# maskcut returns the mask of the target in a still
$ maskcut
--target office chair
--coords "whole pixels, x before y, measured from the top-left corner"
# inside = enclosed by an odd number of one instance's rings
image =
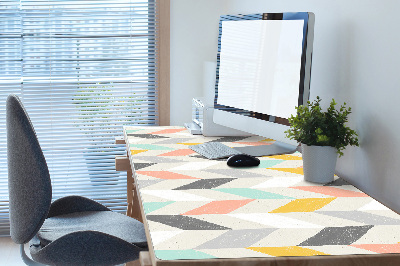
[[[6,108],[7,116],[7,146],[9,194],[10,230],[12,240],[20,246],[22,258],[27,265],[114,265],[137,259],[140,251],[147,250],[147,243],[143,224],[134,219],[112,211],[106,207],[90,199],[78,196],[68,196],[57,200],[51,203],[52,195],[52,188],[48,168],[34,129],[27,113],[18,97],[14,95],[10,95],[7,100]],[[31,254],[33,261],[25,254],[23,245],[29,241]]]

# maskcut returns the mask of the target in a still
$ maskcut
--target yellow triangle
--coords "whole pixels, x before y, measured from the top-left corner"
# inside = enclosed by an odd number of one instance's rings
[[[267,138],[267,139],[260,140],[263,142],[268,142],[275,141],[275,140]]]
[[[130,150],[131,154],[131,155],[135,155],[140,153],[148,151],[149,150]]]
[[[275,159],[288,160],[302,160],[302,157],[298,156],[288,155],[275,155],[273,156],[264,156],[266,157]]]
[[[194,145],[203,144],[201,143],[177,143],[175,144],[188,145]]]
[[[304,169],[300,167],[298,168],[267,168],[267,169],[280,171],[292,173],[302,175],[304,175],[303,170]]]
[[[301,212],[312,212],[321,208],[325,206],[337,198],[306,198],[304,199],[300,199],[294,200],[285,205],[278,208],[270,212],[271,213],[280,213]]]
[[[323,253],[312,249],[299,247],[297,246],[288,246],[286,247],[247,247],[249,248],[246,248],[254,251],[259,252],[273,256],[307,256],[324,255],[328,255],[330,254]]]

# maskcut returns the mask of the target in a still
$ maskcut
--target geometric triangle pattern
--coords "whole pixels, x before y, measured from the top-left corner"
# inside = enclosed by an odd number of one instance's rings
[[[206,137],[199,135],[192,135],[183,127],[134,126],[123,128],[130,161],[135,169],[135,180],[139,188],[139,194],[145,214],[145,222],[150,232],[149,242],[158,260],[184,260],[251,257],[262,258],[293,256],[332,256],[339,255],[400,253],[400,216],[385,206],[361,191],[342,178],[335,176],[334,181],[327,184],[310,183],[304,180],[301,153],[259,157],[260,165],[256,167],[232,168],[226,165],[226,159],[209,160],[188,148],[188,146],[208,142],[221,142],[230,147],[270,145],[274,141],[255,136],[225,137]]]

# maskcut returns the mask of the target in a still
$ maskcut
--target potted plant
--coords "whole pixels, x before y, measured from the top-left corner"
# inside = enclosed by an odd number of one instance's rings
[[[357,135],[355,131],[345,125],[348,120],[348,116],[351,112],[351,108],[346,106],[346,102],[341,106],[339,110],[335,109],[336,103],[333,98],[326,112],[322,111],[320,104],[321,100],[318,96],[314,102],[308,101],[308,106],[302,106],[296,107],[297,115],[289,117],[290,129],[285,132],[287,137],[295,140],[301,143],[303,158],[303,167],[305,180],[318,183],[327,183],[333,181],[337,158],[343,155],[343,151],[348,145],[359,146]]]

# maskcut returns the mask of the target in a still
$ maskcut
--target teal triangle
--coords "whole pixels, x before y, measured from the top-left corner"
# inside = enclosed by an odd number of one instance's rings
[[[148,150],[174,150],[171,148],[158,145],[148,144],[130,144],[129,146],[131,147],[143,149]]]
[[[156,210],[164,207],[170,204],[174,203],[174,201],[170,201],[166,202],[144,202],[143,205],[145,213],[148,214]]]
[[[259,165],[258,168],[267,168],[274,167],[274,166],[279,164],[285,160],[261,160]]]
[[[226,193],[228,193],[248,198],[255,199],[294,199],[294,198],[274,193],[259,190],[255,189],[245,188],[221,188],[219,189],[214,189],[214,190]]]
[[[200,251],[189,249],[191,250],[155,250],[155,255],[158,259],[163,260],[174,260],[193,259],[203,259],[218,258],[216,257],[211,255]]]
[[[126,130],[125,132],[128,134],[133,133],[141,130],[138,129],[136,130]]]

